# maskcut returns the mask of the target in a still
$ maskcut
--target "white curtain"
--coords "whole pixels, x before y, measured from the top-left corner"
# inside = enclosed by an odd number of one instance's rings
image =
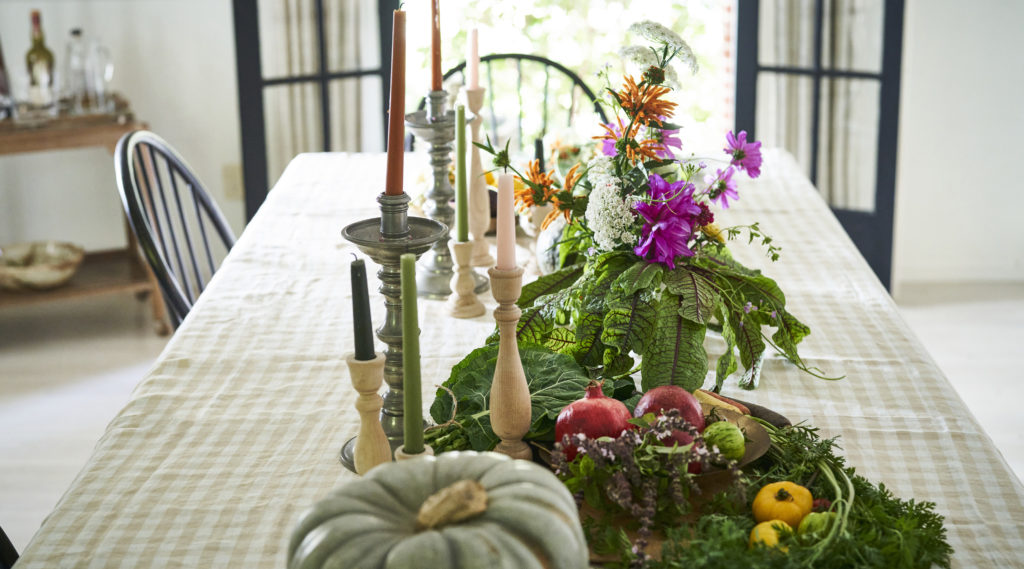
[[[268,87],[264,89],[264,108],[268,172],[272,184],[278,178],[289,161],[298,153],[314,151],[378,151],[383,149],[383,135],[380,79],[375,74],[363,77],[331,80],[327,85],[331,147],[323,148],[323,127],[320,82],[308,82]],[[317,14],[315,0],[259,0],[259,16],[262,74],[265,79],[318,74],[320,67]],[[378,15],[376,3],[365,0],[323,0],[324,26],[328,73],[372,69],[380,67]]]
[[[880,83],[873,79],[842,78],[824,79],[821,86],[818,157],[812,157],[811,141],[814,79],[808,76],[788,74],[760,73],[757,88],[758,105],[757,135],[769,145],[784,147],[794,154],[807,174],[813,158],[818,160],[817,186],[829,203],[838,208],[865,211],[873,211],[877,153]],[[825,0],[824,5],[822,67],[876,73],[881,71],[882,36],[884,0]],[[814,33],[815,13],[813,0],[761,0],[759,59],[762,64],[811,69],[814,62]]]

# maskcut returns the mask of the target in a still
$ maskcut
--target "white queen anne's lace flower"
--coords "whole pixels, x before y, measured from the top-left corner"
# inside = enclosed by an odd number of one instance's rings
[[[698,65],[694,53],[690,47],[678,34],[666,27],[653,21],[646,20],[632,24],[629,28],[629,32],[635,33],[653,42],[665,44],[677,51],[677,58],[682,62],[688,65],[692,73],[697,73],[698,69]]]
[[[620,49],[619,53],[620,57],[639,66],[642,72],[652,66],[659,66],[659,61],[657,57],[650,47],[638,46],[628,46]],[[670,65],[664,69],[666,81],[670,86],[677,87],[679,83],[678,75],[672,65]]]
[[[588,178],[593,186],[587,205],[586,216],[588,225],[594,233],[594,242],[603,250],[612,250],[622,245],[634,245],[638,239],[632,230],[634,218],[630,203],[621,196],[619,180],[614,176],[612,161],[610,157],[600,156],[590,161],[588,165]]]

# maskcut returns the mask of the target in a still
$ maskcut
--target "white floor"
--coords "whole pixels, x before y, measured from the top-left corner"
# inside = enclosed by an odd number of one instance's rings
[[[131,296],[116,296],[0,310],[0,510],[0,523],[20,552],[90,455],[93,446],[167,342],[154,333],[148,304],[137,302]],[[1024,375],[1016,359],[1024,326],[1024,284],[989,286],[904,286],[899,298],[903,314],[1020,477],[1024,478],[1024,414],[1019,412],[1019,402],[1024,400]]]

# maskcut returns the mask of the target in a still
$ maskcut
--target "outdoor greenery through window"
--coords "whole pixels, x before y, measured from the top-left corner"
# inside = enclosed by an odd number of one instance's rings
[[[598,73],[606,69],[614,89],[619,89],[623,74],[640,72],[634,64],[625,64],[619,54],[628,26],[642,20],[654,20],[676,31],[692,46],[701,69],[693,76],[684,68],[679,69],[680,85],[671,93],[678,106],[675,121],[682,125],[683,155],[707,153],[721,149],[721,133],[732,128],[733,102],[732,32],[734,3],[721,0],[703,0],[684,4],[676,0],[590,0],[583,3],[572,0],[523,0],[515,2],[480,3],[467,0],[445,0],[441,11],[442,67],[447,71],[465,60],[468,28],[478,27],[480,56],[495,53],[520,53],[544,56],[573,70],[598,95],[608,84]],[[571,120],[568,109],[573,105],[568,82],[551,75],[549,99],[543,99],[545,76],[540,64],[523,62],[521,89],[517,89],[517,75],[514,63],[495,64],[489,78],[486,65],[481,65],[481,86],[493,91],[495,114],[499,117],[498,134],[503,146],[506,138],[513,138],[514,159],[532,157],[534,140],[543,136],[546,149],[556,142],[583,143],[602,132],[591,102],[583,100],[578,91]],[[409,22],[421,22],[425,24],[408,26],[407,109],[414,109],[429,90],[429,2],[409,2],[402,6],[409,14]],[[522,109],[521,137],[515,122]],[[547,131],[542,127],[547,112]]]

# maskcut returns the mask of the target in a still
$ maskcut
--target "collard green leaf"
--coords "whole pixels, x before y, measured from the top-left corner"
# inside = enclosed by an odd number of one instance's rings
[[[570,356],[554,353],[539,346],[520,346],[520,354],[531,395],[531,427],[526,439],[552,440],[556,417],[566,405],[581,398],[589,381],[588,376]],[[499,441],[490,428],[489,407],[490,388],[494,373],[498,348],[495,344],[476,349],[453,368],[451,376],[444,384],[454,395],[459,404],[454,418],[467,432],[472,448],[479,451],[490,450]],[[452,419],[453,397],[445,390],[439,389],[429,411],[434,421],[440,424]]]
[[[681,265],[665,274],[664,281],[667,290],[680,297],[679,315],[697,324],[706,325],[713,315],[718,299],[717,286],[714,281],[714,274],[699,268]]]
[[[583,264],[577,264],[540,277],[532,282],[523,286],[517,305],[523,308],[532,306],[537,298],[563,290],[576,282],[583,273]]]
[[[679,315],[679,297],[666,292],[662,294],[662,298],[657,308],[654,332],[648,349],[644,351],[641,367],[642,389],[646,391],[653,387],[664,385],[677,385],[691,391],[700,387],[703,383],[707,370],[707,355],[703,348],[703,343],[706,327],[686,319]]]

